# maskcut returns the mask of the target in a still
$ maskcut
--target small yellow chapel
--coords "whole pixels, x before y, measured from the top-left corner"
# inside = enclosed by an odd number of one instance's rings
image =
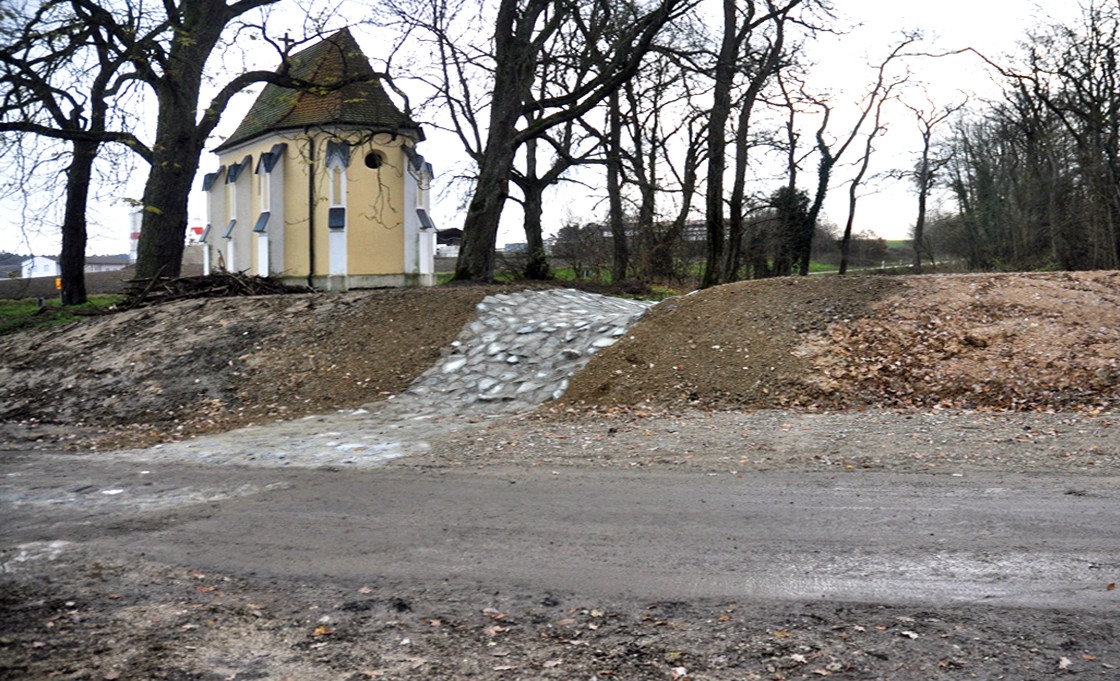
[[[323,90],[293,90],[268,83],[232,135],[215,149],[220,164],[217,171],[205,175],[202,188],[207,198],[207,224],[202,239],[204,272],[229,271],[272,277],[293,285],[309,285],[322,290],[400,286],[433,285],[436,230],[430,215],[429,196],[434,170],[415,149],[424,138],[423,130],[391,101],[350,32],[345,29],[289,58],[290,76],[323,85]]]

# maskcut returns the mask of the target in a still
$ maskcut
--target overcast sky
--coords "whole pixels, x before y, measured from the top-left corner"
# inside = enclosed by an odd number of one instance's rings
[[[859,26],[849,35],[820,41],[812,50],[818,64],[813,81],[843,86],[850,102],[861,94],[871,76],[866,64],[878,62],[902,31],[922,30],[929,52],[948,52],[971,46],[995,60],[1013,51],[1031,28],[1047,21],[1046,16],[1067,21],[1075,16],[1076,0],[940,0],[936,2],[890,2],[870,0],[845,0],[835,3]],[[972,99],[996,96],[1000,92],[989,69],[978,57],[968,54],[937,59],[915,59],[906,61],[916,81],[936,104],[944,105]],[[868,229],[885,238],[908,238],[917,212],[916,197],[907,182],[879,182],[876,191],[859,200],[855,230]],[[889,110],[889,130],[877,146],[870,173],[911,168],[919,155],[921,140],[911,112],[897,105]],[[828,219],[842,225],[847,217],[847,185],[842,183],[851,172],[840,171],[825,206]],[[906,96],[914,103],[922,102],[922,92],[913,90]]]
[[[854,103],[874,77],[870,65],[879,61],[903,32],[918,29],[924,32],[930,50],[951,50],[972,46],[996,58],[1015,49],[1016,43],[1044,16],[1067,21],[1077,14],[1076,0],[940,0],[936,2],[894,2],[887,0],[838,0],[835,4],[854,28],[847,35],[823,39],[811,48],[810,56],[817,64],[811,75],[816,88],[835,90],[837,119],[854,110]],[[997,90],[980,59],[960,56],[934,60],[911,60],[910,69],[939,103],[962,100],[966,93],[994,94]],[[860,200],[855,231],[870,230],[885,238],[906,238],[914,219],[916,200],[905,182],[881,183]],[[898,106],[892,115],[889,131],[878,146],[871,173],[912,166],[920,141],[911,116]],[[97,205],[91,217],[89,254],[123,253],[128,251],[128,207],[122,203]],[[57,254],[59,239],[57,233],[32,235],[29,243],[20,232],[17,207],[10,203],[0,205],[5,224],[0,233],[0,250],[24,253]],[[555,230],[568,209],[584,220],[601,219],[603,209],[570,193],[552,195],[553,206],[546,208],[546,229]],[[461,163],[462,155],[455,153],[455,138],[429,131],[429,139],[418,148],[436,166],[437,176]],[[825,207],[826,218],[842,225],[847,215],[845,169],[840,168]],[[453,197],[439,200],[432,211],[439,227],[461,226],[462,216]],[[516,206],[509,206],[509,217],[499,235],[500,243],[523,241]],[[254,98],[246,95],[232,107],[218,133],[229,134]],[[127,194],[137,198],[142,192],[144,168],[141,164]],[[375,62],[379,43],[357,31],[357,36]],[[218,164],[215,156],[204,153],[199,172],[209,172]],[[197,195],[192,202],[192,221],[201,221],[202,204]],[[815,173],[815,160],[809,159],[803,178]]]

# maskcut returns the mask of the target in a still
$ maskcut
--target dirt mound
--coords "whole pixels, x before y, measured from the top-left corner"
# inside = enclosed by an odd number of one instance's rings
[[[901,289],[900,278],[849,278],[839,285],[835,279],[788,278],[747,282],[717,287],[665,301],[647,313],[626,338],[597,357],[571,384],[565,398],[569,402],[604,406],[679,403],[715,406],[788,406],[796,401],[812,364],[791,352],[805,335],[823,332],[829,324],[869,313],[871,304]]]
[[[565,399],[578,404],[601,406],[688,404],[711,408],[770,407],[847,408],[857,406],[1027,410],[1104,409],[1120,402],[1120,272],[1024,275],[971,275],[892,278],[792,278],[727,285],[668,301],[654,309],[624,340],[606,351],[573,381]]]
[[[834,409],[857,406],[990,408],[1016,410],[1108,410],[1120,403],[1120,272],[1074,274],[787,278],[723,286],[666,301],[654,308],[624,339],[599,355],[572,383],[564,402],[594,408],[688,405],[711,409],[782,407]],[[141,445],[260,422],[353,407],[398,393],[433,363],[474,314],[478,301],[503,287],[446,287],[441,288],[192,300],[129,311],[65,327],[31,330],[0,338],[0,447]]]
[[[474,306],[498,287],[441,288],[187,300],[124,312],[68,326],[31,330],[0,338],[0,448],[7,434],[8,446],[51,445],[61,438],[85,445],[118,446],[143,445],[201,433],[355,406],[397,393],[440,357],[440,352],[475,314]]]

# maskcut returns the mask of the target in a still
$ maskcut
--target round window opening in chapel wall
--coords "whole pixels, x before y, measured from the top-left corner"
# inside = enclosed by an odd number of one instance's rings
[[[378,169],[384,164],[384,156],[379,152],[373,151],[366,154],[364,161],[366,167],[372,169]]]

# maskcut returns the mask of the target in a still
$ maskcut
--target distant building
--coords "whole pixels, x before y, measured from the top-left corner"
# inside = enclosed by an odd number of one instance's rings
[[[25,278],[46,277],[58,277],[62,275],[58,258],[51,256],[33,256],[21,261],[21,276]],[[84,269],[85,273],[116,271],[124,269],[130,265],[128,253],[119,255],[99,256],[86,256]]]
[[[97,256],[86,256],[84,271],[87,273],[97,272],[116,271],[122,270],[129,266],[130,262],[129,254],[118,254],[120,255]]]
[[[57,258],[45,256],[33,256],[24,260],[21,265],[21,278],[48,277],[56,277],[60,276],[60,267]]]
[[[340,80],[359,79],[341,87],[320,91],[299,91],[268,84],[229,139],[215,149],[221,166],[204,177],[203,188],[207,196],[207,225],[202,237],[204,270],[240,271],[330,290],[382,286],[433,285],[436,230],[430,215],[429,196],[434,170],[415,149],[424,138],[419,126],[393,104],[349,31],[345,29],[291,57],[289,74],[294,78],[317,81],[325,86]]]

